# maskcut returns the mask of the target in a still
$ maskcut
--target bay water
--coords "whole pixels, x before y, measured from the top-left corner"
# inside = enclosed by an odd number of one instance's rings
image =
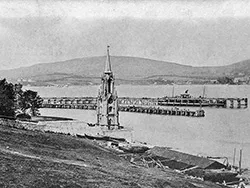
[[[232,165],[234,147],[236,150],[236,165],[238,164],[239,156],[239,150],[243,148],[243,167],[250,167],[250,108],[244,109],[204,108],[205,112],[205,117],[187,117],[159,115],[140,114],[136,113],[120,112],[120,122],[123,126],[133,128],[134,132],[133,136],[135,140],[145,142],[151,145],[165,146],[189,153],[202,156],[214,156],[227,157]],[[208,85],[204,86],[200,85],[175,85],[173,91],[173,86],[169,85],[155,85],[145,86],[123,85],[116,86],[119,97],[153,97],[172,96],[174,90],[174,95],[178,95],[187,90],[193,96],[202,96],[204,92],[206,97],[229,97],[250,98],[250,86],[246,85]],[[41,97],[70,97],[97,96],[98,86],[71,86],[69,87],[26,87],[23,89],[30,89],[38,92]],[[73,118],[82,121],[95,123],[96,119],[96,112],[92,111],[76,109],[40,109],[41,115],[57,116]]]

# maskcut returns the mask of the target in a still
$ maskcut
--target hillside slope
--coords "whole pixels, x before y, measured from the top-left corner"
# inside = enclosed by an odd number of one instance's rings
[[[136,82],[144,83],[142,82],[153,83],[158,80],[195,80],[202,80],[213,79],[225,76],[233,77],[242,76],[250,76],[250,62],[249,60],[226,66],[214,67],[195,67],[166,62],[134,57],[112,56],[111,58],[112,66],[116,79],[122,82],[127,82],[131,83]],[[15,81],[21,78],[26,80],[29,79],[32,83],[37,82],[48,84],[63,84],[82,85],[90,83],[99,83],[99,79],[103,71],[105,62],[105,56],[99,57],[79,58],[60,62],[41,64],[34,65],[29,67],[24,67],[10,70],[0,71],[0,76],[1,78],[5,77],[10,80]]]
[[[125,187],[130,188],[132,187],[137,188],[143,187],[148,188],[158,187],[177,188],[181,187],[186,188],[199,188],[197,187],[209,188],[213,187],[215,188],[224,187],[212,183],[188,178],[181,174],[167,169],[165,171],[155,168],[148,168],[136,166],[121,158],[115,153],[109,150],[102,148],[96,144],[88,140],[65,135],[20,130],[0,125],[0,187],[33,187],[46,188],[51,187],[55,188],[59,187],[66,188],[96,187],[121,188]]]

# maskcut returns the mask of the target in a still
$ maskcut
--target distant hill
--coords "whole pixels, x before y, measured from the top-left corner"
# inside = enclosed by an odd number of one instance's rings
[[[167,84],[172,82],[181,83],[191,82],[192,83],[207,82],[210,80],[216,79],[220,77],[231,77],[250,76],[250,60],[244,61],[227,66],[209,67],[195,67],[183,65],[180,64],[135,57],[112,56],[111,59],[113,72],[118,83],[123,84],[123,83],[130,84]],[[95,84],[100,83],[100,77],[103,72],[106,57],[103,56],[99,57],[93,57],[81,58],[58,62],[51,63],[37,64],[32,66],[19,68],[10,70],[4,70],[0,71],[0,77],[13,81],[21,80],[32,85],[63,85],[67,84],[72,85],[78,85]]]

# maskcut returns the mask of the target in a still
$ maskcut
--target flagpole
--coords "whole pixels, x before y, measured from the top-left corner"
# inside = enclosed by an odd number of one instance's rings
[[[173,98],[174,96],[174,91],[175,87],[174,89],[174,83],[173,83],[172,96]]]

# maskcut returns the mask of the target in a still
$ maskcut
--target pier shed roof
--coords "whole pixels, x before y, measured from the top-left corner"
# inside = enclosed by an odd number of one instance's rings
[[[189,154],[180,152],[179,151],[175,151],[165,147],[154,147],[147,152],[153,155],[163,157],[172,161],[175,161],[183,164],[183,163],[190,167],[191,166],[196,166],[203,169],[218,169],[225,168],[226,166],[214,160],[210,160],[210,159]]]

